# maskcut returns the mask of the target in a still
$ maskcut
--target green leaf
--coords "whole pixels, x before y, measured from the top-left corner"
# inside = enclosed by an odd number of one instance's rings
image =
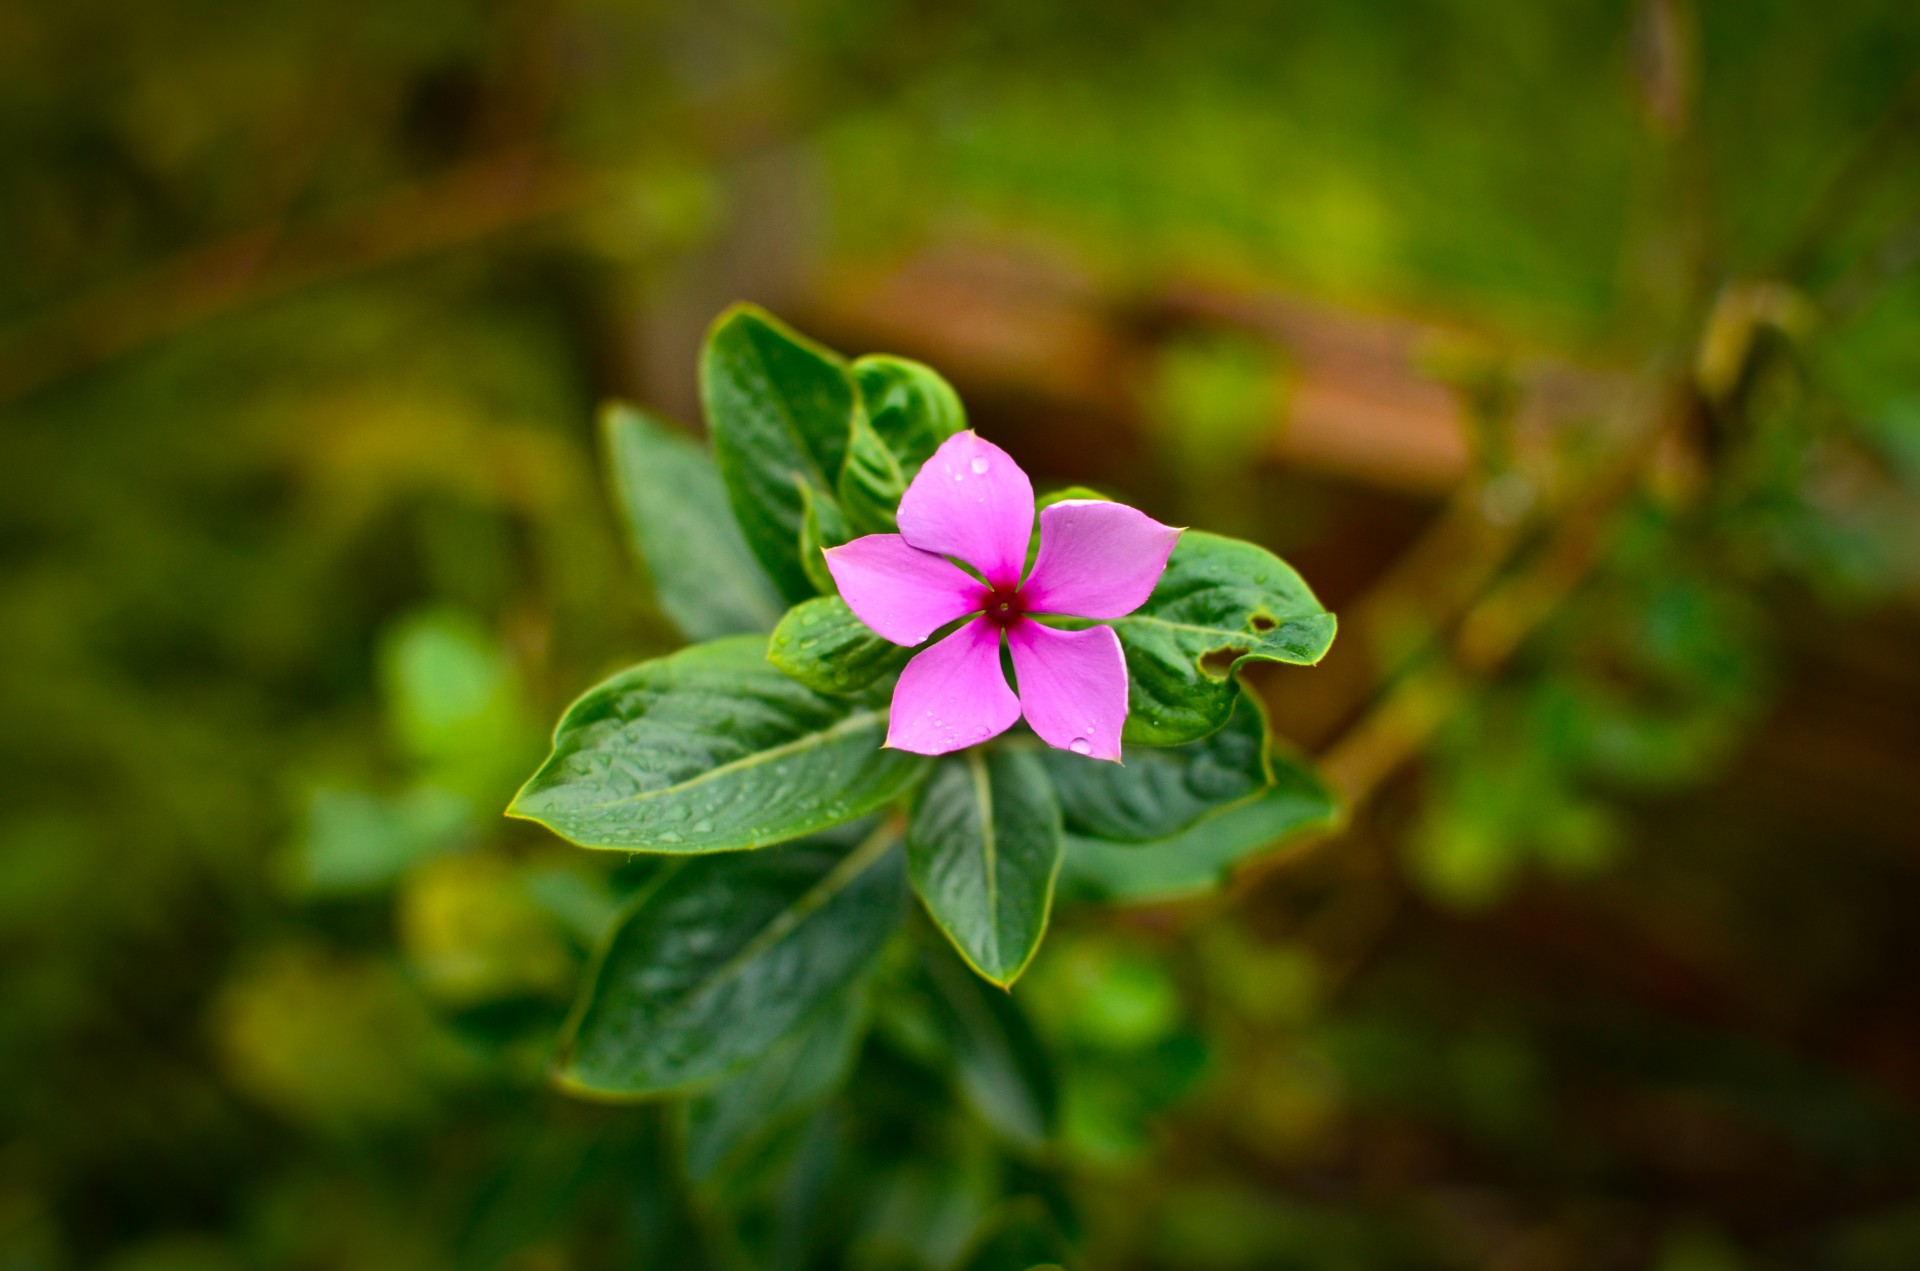
[[[553,752],[515,798],[508,815],[537,821],[582,847],[673,853],[702,853],[765,846],[851,820],[902,796],[927,770],[925,758],[882,747],[887,728],[885,693],[828,697],[795,682],[767,661],[765,639],[742,636],[700,645],[629,669],[588,691],[568,709],[556,729]]]
[[[524,706],[513,663],[501,642],[469,615],[454,609],[432,608],[407,615],[382,632],[379,661],[388,726],[416,763],[416,773],[424,783],[450,790],[483,805],[498,803],[531,759],[539,728]]]
[[[799,487],[802,504],[802,523],[796,546],[796,556],[811,585],[821,596],[837,595],[837,586],[823,556],[823,549],[844,544],[851,537],[838,502],[832,497],[803,484]]]
[[[314,788],[309,798],[304,835],[284,867],[290,883],[304,895],[336,895],[374,891],[390,885],[415,864],[472,838],[474,807],[468,799],[438,787],[418,786],[394,798],[361,791],[329,788]]]
[[[966,428],[965,412],[957,392],[936,372],[918,361],[887,355],[867,355],[856,360],[851,369],[873,429],[898,458],[909,479],[946,439]]]
[[[767,631],[777,620],[785,605],[735,523],[717,467],[705,449],[684,432],[630,405],[610,404],[601,416],[602,442],[613,495],[633,547],[646,568],[662,610],[690,641],[703,641],[736,634]]]
[[[983,1218],[968,1244],[968,1248],[954,1264],[955,1271],[1059,1271],[1072,1262],[1072,1250],[1042,1200],[1028,1195],[1003,1203]]]
[[[1197,741],[1171,748],[1134,747],[1126,752],[1124,764],[1107,763],[1048,747],[1040,755],[1053,781],[1068,832],[1094,838],[1137,843],[1167,837],[1224,807],[1254,797],[1269,785],[1268,732],[1264,712],[1256,695],[1241,690],[1225,727]]]
[[[1077,901],[1108,903],[1153,903],[1190,897],[1225,886],[1236,864],[1297,834],[1326,827],[1335,821],[1338,806],[1333,796],[1304,762],[1276,754],[1272,760],[1276,784],[1262,797],[1204,818],[1180,833],[1150,843],[1122,845],[1069,835],[1060,885],[1061,897]]]
[[[963,1098],[978,1116],[1009,1142],[1030,1150],[1041,1146],[1054,1136],[1059,1112],[1059,1084],[1051,1058],[1013,994],[994,987],[971,973],[944,949],[927,948],[923,963],[937,1016],[954,1063],[955,1076]]]
[[[909,481],[909,476],[899,457],[864,418],[856,418],[844,468],[838,481],[838,494],[851,536],[875,533],[891,533],[897,529],[896,510]]]
[[[790,604],[816,593],[794,552],[804,514],[799,485],[823,492],[835,489],[860,401],[843,359],[751,305],[735,305],[720,316],[707,338],[700,364],[701,393],[718,465],[736,518],[750,547]]]
[[[1336,623],[1292,567],[1253,543],[1187,530],[1176,545],[1163,576],[1144,607],[1112,624],[1122,643],[1129,671],[1129,715],[1122,738],[1136,744],[1170,746],[1197,740],[1223,726],[1231,715],[1237,690],[1233,673],[1252,660],[1311,665],[1323,658],[1334,637]]]
[[[1045,931],[1061,854],[1061,815],[1043,764],[1032,751],[973,749],[939,761],[913,810],[907,832],[907,852],[914,885],[936,923],[977,973],[1002,986],[1010,985],[1027,966]]]
[[[1036,513],[1061,502],[1072,501],[1095,501],[1104,502],[1113,501],[1109,495],[1085,486],[1074,485],[1051,491],[1039,496],[1036,502]]]
[[[867,996],[856,988],[841,993],[823,1012],[776,1045],[749,1068],[729,1082],[683,1103],[684,1159],[689,1177],[699,1183],[736,1171],[771,1140],[831,1096],[842,1085],[851,1070],[868,1019]]]
[[[838,596],[823,596],[797,604],[779,623],[770,640],[768,658],[776,667],[802,684],[822,693],[843,694],[860,691],[899,671],[913,655],[913,651],[883,639],[861,622]]]
[[[561,1047],[555,1080],[574,1092],[607,1096],[643,1096],[675,1091],[738,1073],[831,1005],[898,927],[905,910],[906,888],[896,829],[884,825],[852,849],[814,838],[763,851],[678,860],[629,903],[590,975]]]
[[[953,389],[931,369],[906,359],[878,355],[861,358],[853,364],[852,372],[865,409],[856,413],[845,462],[836,486],[850,536],[894,532],[899,501],[919,468],[945,440],[965,427],[964,411]]]

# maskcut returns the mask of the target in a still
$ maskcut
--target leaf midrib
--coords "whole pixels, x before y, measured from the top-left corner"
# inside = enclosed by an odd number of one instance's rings
[[[789,905],[785,906],[745,944],[681,999],[689,1003],[736,977],[746,966],[795,930],[809,917],[823,907],[884,855],[896,843],[896,826],[888,822],[880,826]]]
[[[851,715],[831,726],[764,750],[754,752],[708,770],[696,776],[653,791],[644,791],[617,799],[577,806],[578,811],[596,811],[635,804],[656,798],[680,793],[734,772],[746,770],[828,742],[840,736],[878,723],[886,718],[887,711],[871,710]]]
[[[807,434],[788,404],[786,395],[779,390],[774,376],[756,336],[749,336],[758,386],[764,399],[772,403],[774,412],[795,449],[803,457],[810,472],[801,476],[810,476],[821,489],[832,488],[819,458],[810,446]]]
[[[994,819],[994,801],[990,777],[984,757],[976,750],[967,755],[976,803],[980,808],[982,849],[988,912],[988,941],[996,974],[1004,970],[1000,936],[1000,920],[997,871],[997,837]]]

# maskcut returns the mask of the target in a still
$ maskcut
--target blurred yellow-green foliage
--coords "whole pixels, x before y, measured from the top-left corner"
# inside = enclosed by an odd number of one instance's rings
[[[0,0],[0,1265],[9,1271],[684,1267],[915,1268],[1012,1266],[1034,1196],[1100,1268],[1892,1269],[1920,1265],[1920,857],[1912,785],[1920,753],[1920,7],[1876,0],[1398,0],[1384,4],[546,0],[277,3]],[[1071,910],[1018,994],[1059,1069],[1060,1135],[1037,1148],[991,1077],[948,1089],[927,1018],[879,1019],[842,1118],[788,1134],[737,1248],[668,1168],[681,1128],[659,1109],[590,1107],[545,1088],[543,1070],[582,959],[644,863],[603,862],[499,817],[560,706],[595,676],[675,642],[624,552],[592,449],[595,403],[624,394],[691,417],[693,355],[706,320],[741,295],[852,351],[892,347],[948,369],[981,426],[1048,478],[1125,491],[1160,517],[1260,539],[1298,563],[1344,620],[1333,661],[1261,681],[1282,727],[1359,792],[1347,831],[1211,897],[1119,911]],[[1617,459],[1632,420],[1658,420],[1659,440]]]

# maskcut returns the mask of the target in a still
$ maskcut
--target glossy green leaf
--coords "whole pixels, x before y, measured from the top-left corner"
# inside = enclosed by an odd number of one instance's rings
[[[816,593],[795,553],[804,514],[800,485],[823,492],[835,489],[860,401],[844,361],[752,305],[735,305],[718,318],[703,349],[700,366],[701,393],[718,466],[736,518],[752,550],[790,604]]]
[[[1059,1085],[1053,1062],[1015,996],[975,976],[945,949],[925,949],[924,965],[938,1023],[952,1057],[956,1082],[964,1099],[978,1116],[1008,1141],[1026,1149],[1038,1148],[1054,1136],[1059,1112]]]
[[[855,360],[851,370],[873,429],[898,458],[909,479],[944,440],[967,427],[964,409],[957,393],[936,371],[916,361],[890,355],[868,355]]]
[[[1186,531],[1178,542],[1163,576],[1144,607],[1112,624],[1122,643],[1129,671],[1129,715],[1122,738],[1136,744],[1171,746],[1196,740],[1223,726],[1231,715],[1237,690],[1233,672],[1253,660],[1312,665],[1326,655],[1337,624],[1290,565],[1254,544],[1196,531]]]
[[[1060,885],[1062,899],[1108,903],[1148,903],[1179,899],[1215,890],[1228,882],[1235,866],[1247,858],[1280,845],[1295,835],[1329,826],[1337,817],[1337,804],[1332,794],[1304,762],[1275,754],[1272,761],[1276,784],[1263,796],[1202,819],[1180,833],[1150,843],[1122,844],[1069,835]]]
[[[888,725],[885,695],[828,696],[797,683],[767,661],[765,639],[742,636],[701,645],[628,669],[588,691],[567,710],[556,730],[552,754],[517,796],[508,814],[539,822],[583,847],[673,853],[703,853],[757,847],[808,834],[862,815],[903,795],[926,770],[925,758],[882,747]]]
[[[612,404],[601,415],[602,442],[613,495],[634,550],[645,566],[661,608],[688,639],[698,641],[770,629],[786,606],[745,540],[728,504],[726,491],[712,457],[688,434],[643,411],[624,404]]]
[[[1054,897],[1054,879],[1060,870],[1060,808],[1040,756],[1030,750],[997,748],[966,751],[937,761],[906,826],[906,861],[929,914],[972,968],[1002,987],[1016,981],[1041,944]]]
[[[845,514],[849,536],[896,532],[896,510],[910,478],[899,457],[865,418],[856,418],[844,467],[838,482],[839,502]]]
[[[932,917],[969,964],[984,977],[1002,986],[1011,984],[1027,966],[1045,932],[1061,855],[1062,831],[1060,810],[1039,755],[1025,750],[976,748],[939,760],[911,813],[907,834],[907,852],[914,885]]]
[[[776,627],[770,640],[768,658],[778,668],[807,687],[823,693],[844,694],[860,691],[901,670],[914,652],[881,638],[857,618],[839,596],[824,596],[795,605]]]
[[[682,1106],[685,1162],[689,1177],[700,1183],[737,1169],[776,1136],[832,1095],[850,1073],[868,1019],[867,995],[856,988],[841,993],[824,1011],[775,1045],[735,1079],[688,1100]]]
[[[1126,749],[1123,765],[1097,761],[1052,748],[1039,752],[1054,784],[1068,832],[1089,837],[1137,844],[1173,835],[1206,815],[1256,796],[1269,785],[1268,732],[1263,709],[1254,693],[1241,690],[1225,727],[1197,741],[1169,748],[1137,747]]]
[[[765,1055],[783,1038],[827,1009],[895,931],[905,911],[906,882],[894,830],[883,826],[852,849],[818,838],[765,850],[676,861],[630,902],[590,974],[556,1062],[556,1081],[575,1092],[613,1096],[641,1096],[668,1092],[733,1075]]]
[[[795,549],[797,559],[810,584],[821,596],[837,595],[837,586],[823,556],[824,549],[846,543],[851,537],[837,499],[803,484],[799,487],[802,503],[802,523]]]

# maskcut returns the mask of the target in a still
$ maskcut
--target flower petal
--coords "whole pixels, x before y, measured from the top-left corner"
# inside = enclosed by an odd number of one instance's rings
[[[947,438],[920,470],[901,499],[896,519],[902,536],[915,548],[958,558],[980,571],[992,585],[1008,587],[1018,585],[1032,531],[1035,501],[1030,480],[1006,452],[969,430]]]
[[[999,657],[999,629],[977,619],[916,655],[907,665],[894,691],[886,746],[934,756],[979,743],[1009,728],[1020,716],[1020,702],[1007,683]]]
[[[898,534],[868,535],[824,552],[827,565],[843,599],[861,621],[886,640],[909,647],[921,643],[940,626],[983,607],[985,590],[979,582],[941,556],[912,547]]]
[[[1030,620],[1013,624],[1008,633],[1022,710],[1035,733],[1052,746],[1099,759],[1120,761],[1121,733],[1127,714],[1127,668],[1118,638],[1110,627],[1097,626],[1077,631],[1055,630]]]
[[[1035,564],[1021,592],[1029,611],[1105,619],[1121,618],[1146,602],[1162,573],[1181,530],[1163,525],[1138,510],[1119,503],[1090,500],[1066,500],[1048,507],[1040,512],[1040,545]]]

